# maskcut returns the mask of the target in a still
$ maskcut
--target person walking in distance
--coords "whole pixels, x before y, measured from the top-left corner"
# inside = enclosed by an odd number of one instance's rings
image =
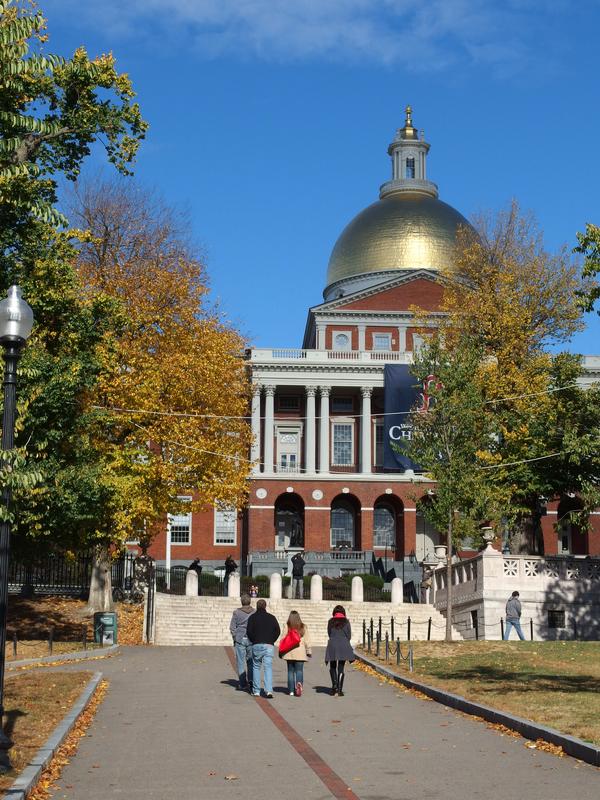
[[[303,599],[304,581],[304,573],[305,561],[301,553],[297,552],[291,559],[292,569],[292,595],[291,599]]]
[[[287,669],[288,691],[290,696],[295,696],[299,697],[302,695],[304,678],[303,672],[305,662],[312,657],[312,652],[310,640],[307,627],[302,621],[298,611],[291,611],[287,623],[287,631],[296,630],[300,636],[300,644],[292,650],[289,651],[280,657],[287,661]]]
[[[247,627],[248,621],[254,610],[251,605],[251,598],[246,594],[242,594],[241,599],[241,607],[234,611],[232,617],[230,624],[230,629],[237,661],[238,687],[241,690],[247,689],[251,690],[252,680],[252,646],[247,636]]]
[[[325,656],[325,661],[329,666],[332,686],[331,695],[344,696],[343,686],[344,682],[346,661],[352,662],[356,659],[350,642],[351,638],[351,626],[342,605],[338,605],[333,608],[332,616],[327,625],[328,639]]]
[[[261,673],[264,669],[264,688],[267,698],[273,698],[272,673],[273,647],[281,632],[279,624],[275,616],[266,611],[266,601],[261,598],[257,600],[255,613],[250,616],[247,626],[247,636],[252,645],[252,693],[255,697],[260,695]]]
[[[511,596],[507,602],[506,607],[506,623],[504,635],[504,640],[508,640],[512,628],[513,626],[522,642],[525,638],[521,629],[520,620],[522,609],[518,591],[513,591]]]
[[[231,574],[237,570],[238,566],[230,553],[225,560],[224,565],[225,571],[223,587],[223,594],[226,598],[228,596],[228,592],[229,578]]]

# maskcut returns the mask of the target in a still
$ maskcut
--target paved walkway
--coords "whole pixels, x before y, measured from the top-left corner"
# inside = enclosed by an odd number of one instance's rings
[[[275,699],[256,699],[235,690],[234,672],[225,648],[154,648],[124,648],[119,656],[89,664],[90,668],[102,670],[110,682],[109,692],[71,764],[66,766],[53,798],[73,800],[104,800],[111,797],[194,800],[302,798],[308,800],[388,800],[488,798],[494,796],[507,800],[563,800],[567,797],[595,797],[600,789],[600,770],[566,757],[562,759],[524,747],[523,739],[504,736],[476,721],[431,702],[420,700],[351,668],[347,674],[344,698],[331,698],[328,693],[328,674],[318,651],[306,671],[305,693],[301,699],[287,696],[283,662],[275,663]]]

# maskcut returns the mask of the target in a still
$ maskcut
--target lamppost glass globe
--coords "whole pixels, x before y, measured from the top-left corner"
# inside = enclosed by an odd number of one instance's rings
[[[30,306],[22,297],[22,292],[19,286],[13,284],[8,290],[7,297],[0,301],[0,343],[24,343],[30,335],[34,321],[33,312]]]

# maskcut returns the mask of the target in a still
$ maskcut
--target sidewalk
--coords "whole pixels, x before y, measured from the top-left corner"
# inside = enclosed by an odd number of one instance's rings
[[[104,800],[111,797],[190,800],[228,798],[274,800],[287,796],[324,800],[344,797],[348,800],[395,800],[415,797],[448,800],[497,796],[505,800],[559,800],[571,796],[595,796],[600,786],[600,771],[567,757],[562,759],[524,747],[524,739],[502,736],[478,722],[431,702],[417,699],[350,668],[345,682],[346,697],[330,698],[328,675],[319,650],[307,667],[304,697],[289,697],[285,688],[285,664],[275,660],[275,699],[258,701],[234,689],[235,679],[225,648],[155,648],[123,648],[121,654],[104,662],[95,662],[110,682],[110,690],[76,756],[64,770],[54,797],[72,800]]]

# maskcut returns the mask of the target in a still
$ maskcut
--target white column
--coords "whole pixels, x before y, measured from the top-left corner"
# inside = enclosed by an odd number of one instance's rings
[[[361,473],[371,473],[372,469],[371,464],[372,460],[371,447],[371,401],[372,387],[361,387],[362,401],[361,432]]]
[[[401,579],[396,577],[392,580],[391,585],[391,604],[399,604],[403,603],[403,588]]]
[[[406,326],[398,326],[399,340],[399,352],[406,352],[406,335],[407,331]]]
[[[316,349],[321,350],[325,349],[325,325],[317,325],[317,332]]]
[[[306,417],[305,440],[305,466],[307,474],[313,474],[316,470],[316,403],[315,399],[316,391],[316,387],[306,387]]]
[[[351,584],[351,602],[358,602],[362,603],[364,599],[364,594],[363,579],[359,576],[353,576]]]
[[[228,598],[240,598],[240,587],[241,589],[240,575],[237,571],[229,576],[228,587]]]
[[[271,600],[282,600],[282,577],[280,573],[272,573],[270,577],[270,586],[269,595]]]
[[[260,473],[260,455],[261,433],[260,405],[261,393],[261,386],[257,384],[253,386],[253,390],[251,412],[251,427],[252,433],[251,460],[253,463],[252,471],[254,475]]]
[[[274,455],[273,448],[274,426],[274,397],[276,386],[265,386],[265,393],[266,397],[265,410],[264,441],[264,473],[268,474],[272,474],[274,470],[274,464],[273,459]]]
[[[329,427],[330,423],[329,418],[329,403],[330,387],[319,387],[321,396],[320,413],[320,432],[319,463],[319,473],[328,473],[330,468],[330,456]]]
[[[365,341],[366,326],[363,324],[358,324],[358,351],[366,351],[366,339]]]
[[[166,577],[166,581],[167,589],[170,589],[170,581],[171,559],[171,530],[172,518],[171,514],[167,514],[166,533],[166,544],[165,559]]]
[[[185,592],[186,596],[198,596],[198,575],[195,570],[189,568],[186,574],[186,579]]]
[[[313,602],[321,602],[323,598],[322,585],[322,577],[316,573],[311,576],[310,593],[310,600]]]

